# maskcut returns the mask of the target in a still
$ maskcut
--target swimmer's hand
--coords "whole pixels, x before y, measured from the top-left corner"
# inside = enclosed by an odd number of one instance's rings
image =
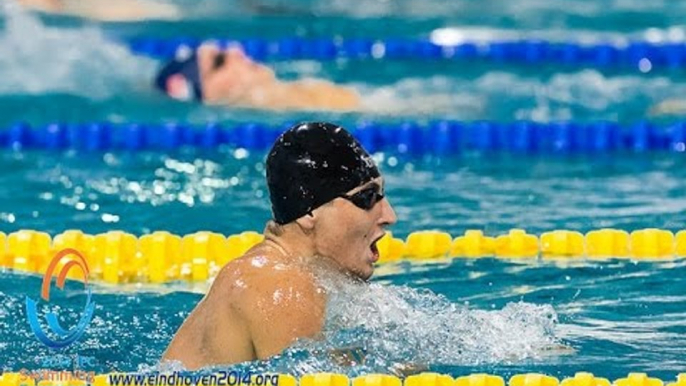
[[[404,378],[411,375],[418,374],[424,372],[429,371],[429,367],[424,364],[412,364],[409,363],[405,364],[396,364],[390,367],[389,370],[391,373],[393,375]]]
[[[532,356],[536,358],[542,358],[557,357],[576,354],[577,350],[569,346],[562,344],[556,343],[538,349],[534,352]],[[519,355],[505,355],[502,359],[516,362],[526,358],[530,357],[530,355],[523,357]]]
[[[343,348],[335,350],[330,353],[332,360],[337,364],[341,366],[350,366],[365,365],[367,353],[365,349],[357,347],[355,348]],[[407,377],[407,376],[423,372],[429,370],[427,365],[415,363],[396,363],[388,368],[389,372],[393,375],[400,377]]]
[[[673,100],[666,100],[657,104],[650,109],[649,115],[653,116],[662,115],[686,115],[686,100],[671,99]]]
[[[353,348],[342,348],[334,350],[330,352],[330,356],[333,362],[340,366],[349,366],[364,365],[366,360],[366,350],[359,347]]]
[[[540,353],[541,356],[559,356],[576,354],[577,350],[572,347],[562,344],[554,344],[556,345],[551,345],[544,348]]]

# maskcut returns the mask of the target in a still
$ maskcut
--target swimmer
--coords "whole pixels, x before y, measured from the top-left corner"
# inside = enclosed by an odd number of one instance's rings
[[[178,330],[162,359],[179,361],[188,369],[265,359],[278,354],[300,338],[317,338],[323,328],[327,294],[318,281],[322,274],[351,278],[364,283],[372,276],[379,253],[376,243],[385,233],[384,229],[396,222],[396,216],[384,193],[385,183],[371,157],[345,129],[329,123],[304,123],[292,127],[279,137],[267,157],[266,172],[273,217],[266,225],[264,233],[265,239],[241,257],[230,262],[221,269],[208,292]]]
[[[268,66],[255,62],[246,56],[242,49],[235,47],[223,50],[211,45],[202,45],[196,52],[180,49],[176,58],[165,65],[158,74],[154,85],[165,94],[175,99],[185,101],[197,101],[209,104],[275,110],[313,110],[352,111],[360,108],[360,97],[353,89],[342,87],[320,79],[305,79],[288,82],[279,80]]]
[[[179,10],[174,6],[168,3],[146,0],[118,0],[114,1],[104,0],[19,0],[19,3],[27,7],[44,12],[80,17],[102,21],[137,21],[155,19],[161,19],[174,20],[179,18],[181,14]]]

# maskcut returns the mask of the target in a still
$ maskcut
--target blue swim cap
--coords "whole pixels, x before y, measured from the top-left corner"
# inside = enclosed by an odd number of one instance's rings
[[[163,92],[174,99],[187,101],[192,100],[202,101],[203,97],[202,88],[197,57],[197,54],[189,49],[177,51],[176,58],[164,65],[158,73],[155,82],[155,86]]]

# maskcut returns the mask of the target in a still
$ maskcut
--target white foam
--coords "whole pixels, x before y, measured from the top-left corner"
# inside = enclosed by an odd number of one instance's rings
[[[282,354],[266,363],[254,363],[249,366],[272,371],[288,371],[292,374],[325,371],[343,372],[353,375],[369,372],[386,372],[406,366],[469,365],[496,363],[506,363],[552,355],[569,354],[569,350],[560,351],[561,345],[556,335],[557,315],[551,306],[525,303],[511,303],[499,310],[477,310],[451,302],[446,298],[430,291],[392,285],[343,283],[327,280],[322,282],[330,295],[322,340],[301,340]],[[365,348],[365,364],[351,367],[333,360],[330,354],[348,348]]]
[[[459,118],[466,115],[482,113],[485,101],[482,96],[477,93],[471,92],[461,86],[464,81],[451,79],[444,76],[434,76],[429,78],[408,78],[387,86],[375,87],[361,84],[355,85],[363,97],[362,105],[365,112],[383,115],[405,115],[410,116],[423,115],[434,117],[438,114],[445,117]]]
[[[107,39],[99,29],[94,26],[82,26],[70,28],[55,28],[44,25],[39,18],[22,9],[14,2],[4,2],[0,8],[5,20],[5,28],[0,38],[0,67],[3,77],[0,83],[0,93],[17,95],[26,94],[36,95],[50,93],[65,93],[97,99],[104,99],[132,88],[150,88],[152,74],[154,71],[155,61],[134,55],[124,46]]]
[[[377,284],[363,285],[349,283],[337,287],[330,299],[325,332],[332,341],[340,340],[345,334],[340,331],[359,332],[343,338],[349,346],[362,345],[375,354],[375,361],[409,361],[426,364],[468,364],[506,361],[534,357],[544,350],[557,343],[554,332],[558,316],[548,304],[542,306],[525,303],[510,303],[502,309],[494,311],[474,310],[462,305],[452,303],[445,297],[426,290],[420,290],[402,286],[389,286]]]
[[[583,70],[578,72],[553,74],[549,77],[542,77],[538,74],[525,75],[499,71],[490,71],[473,79],[438,76],[423,78],[408,78],[387,86],[375,87],[363,84],[355,85],[361,92],[366,112],[374,114],[416,117],[422,115],[431,118],[440,117],[466,120],[477,119],[497,119],[493,114],[506,114],[517,119],[529,119],[543,122],[557,120],[571,119],[575,110],[582,110],[609,119],[615,118],[622,106],[642,99],[647,112],[651,106],[665,100],[683,95],[686,90],[683,85],[676,85],[666,77],[647,77],[636,75],[608,76],[594,70]]]

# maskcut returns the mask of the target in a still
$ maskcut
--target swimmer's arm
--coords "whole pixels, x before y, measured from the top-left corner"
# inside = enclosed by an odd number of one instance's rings
[[[191,370],[213,364],[229,364],[247,361],[255,359],[255,354],[251,345],[245,323],[234,313],[227,300],[231,289],[231,281],[227,278],[226,271],[222,269],[207,294],[198,304],[179,329],[163,355],[162,360],[169,360],[180,361],[186,368]]]
[[[256,283],[259,288],[254,288],[242,303],[243,307],[242,312],[245,316],[255,351],[258,359],[266,359],[280,353],[300,338],[315,338],[321,331],[324,319],[325,299],[317,290],[312,282],[296,273],[277,273],[267,282]]]
[[[360,109],[361,99],[358,93],[354,89],[347,87],[339,86],[326,81],[311,79],[306,79],[299,82],[300,91],[303,96],[302,99],[308,103],[317,107],[336,110],[348,111]]]
[[[205,319],[206,309],[205,299],[203,299],[196,307],[183,323],[175,334],[162,356],[161,361],[179,361],[186,369],[195,369],[203,366],[207,360],[198,353],[196,347],[196,343],[202,340],[204,325],[203,320]]]
[[[56,12],[61,10],[63,6],[62,2],[59,0],[19,0],[19,2],[26,6],[45,11]]]
[[[118,0],[114,1],[100,0],[77,1],[51,0],[18,0],[23,4],[33,8],[48,12],[52,12],[104,21],[133,21],[155,19],[176,19],[180,17],[180,12],[177,7],[167,3],[152,2],[143,0]]]

